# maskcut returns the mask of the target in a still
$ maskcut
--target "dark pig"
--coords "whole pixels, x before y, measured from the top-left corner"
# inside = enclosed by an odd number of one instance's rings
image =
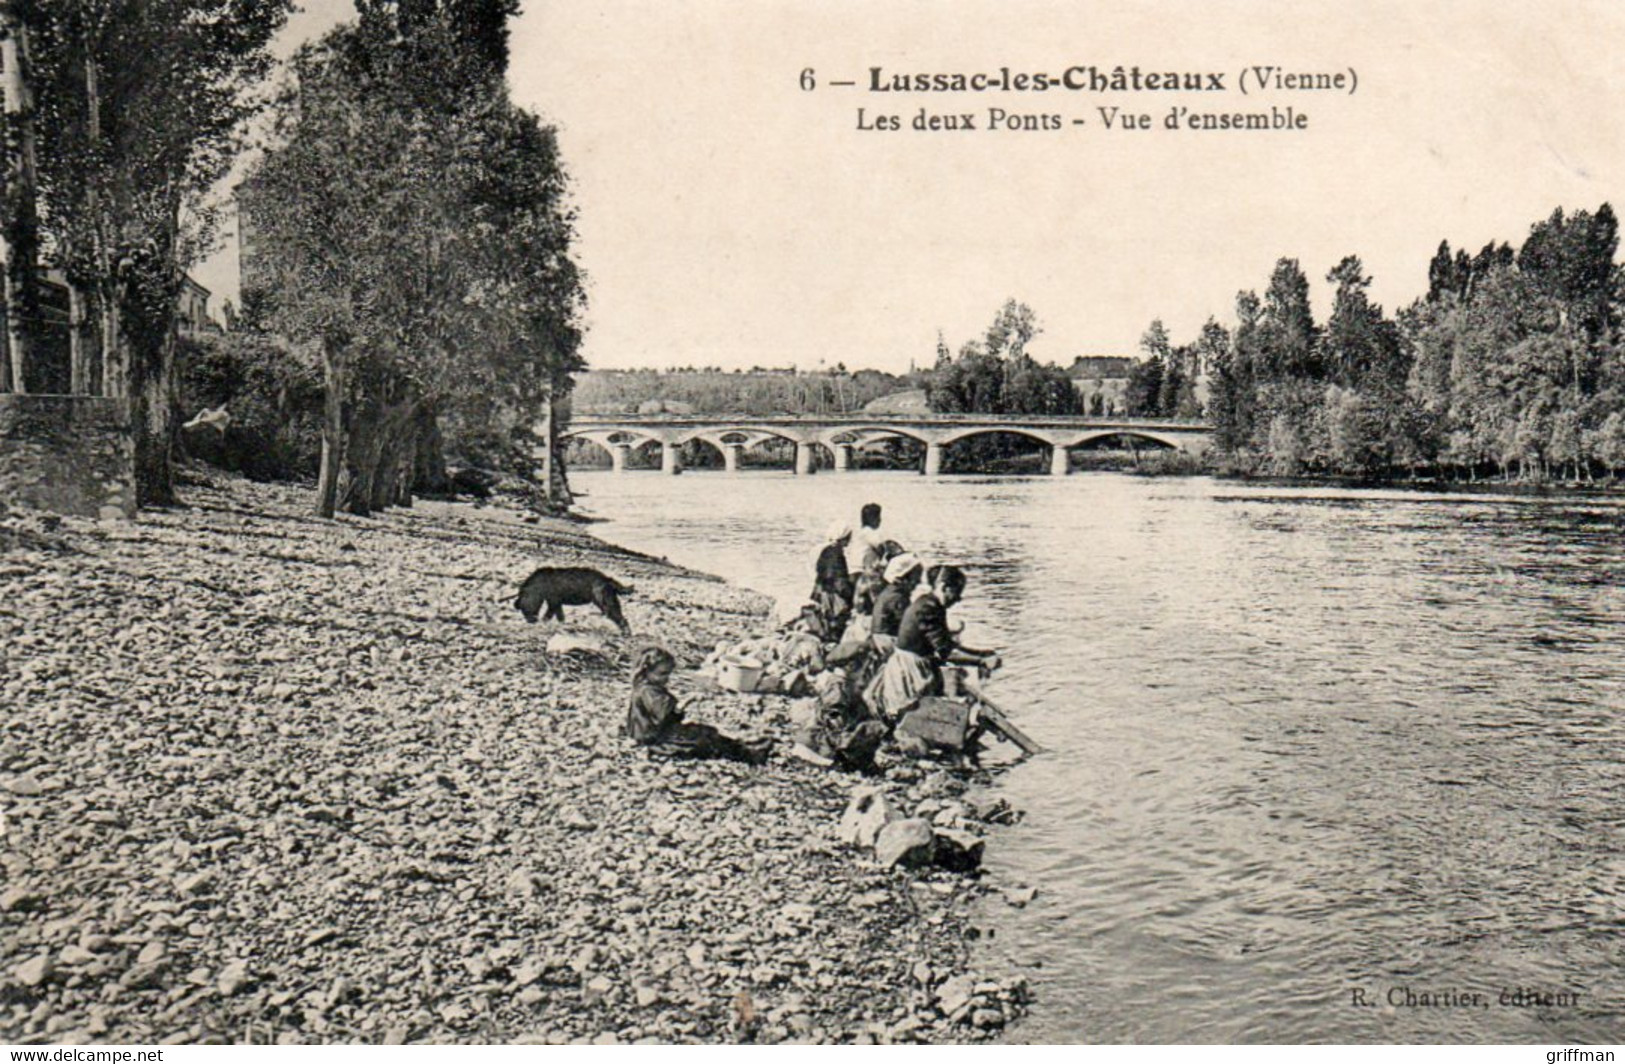
[[[623,634],[630,634],[630,628],[622,613],[619,596],[632,593],[633,588],[619,583],[596,570],[582,567],[542,567],[534,571],[521,587],[515,605],[530,623],[536,623],[539,615],[544,619],[564,620],[562,606],[595,604],[604,616],[619,627]]]

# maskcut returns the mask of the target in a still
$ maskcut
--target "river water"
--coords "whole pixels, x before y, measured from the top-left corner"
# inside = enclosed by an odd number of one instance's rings
[[[1005,647],[1005,667],[987,688],[1050,751],[1003,774],[994,787],[1027,815],[990,845],[987,864],[998,879],[1036,885],[1039,899],[1019,910],[993,895],[978,914],[987,961],[1026,973],[1038,1000],[1013,1038],[1072,1041],[1620,1042],[1625,1027],[1625,505],[1587,497],[1522,498],[1241,485],[1202,478],[1147,479],[1112,473],[997,479],[866,472],[799,478],[780,472],[574,475],[602,536],[776,595],[804,596],[820,532],[870,500],[885,506],[884,532],[920,553],[967,567],[966,643]],[[1579,995],[1578,1004],[1518,1005],[1501,994],[1525,988]]]

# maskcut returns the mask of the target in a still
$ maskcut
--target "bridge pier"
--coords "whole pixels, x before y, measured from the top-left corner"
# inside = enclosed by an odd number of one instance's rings
[[[625,473],[631,447],[626,444],[611,444],[608,448],[610,452],[613,473],[620,474]]]
[[[662,473],[668,475],[676,475],[682,471],[678,445],[670,442],[662,442]]]
[[[722,448],[725,472],[735,474],[738,470],[738,466],[742,445],[735,443],[723,443]]]
[[[850,444],[834,444],[832,447],[834,459],[834,472],[844,472],[849,471],[852,448]]]
[[[795,474],[801,476],[812,475],[814,472],[812,444],[797,441],[795,445]]]
[[[944,448],[942,444],[935,442],[927,442],[923,473],[927,476],[936,476],[940,474],[942,469]]]
[[[1050,473],[1055,476],[1067,476],[1070,471],[1069,452],[1063,445],[1057,444],[1052,446]]]

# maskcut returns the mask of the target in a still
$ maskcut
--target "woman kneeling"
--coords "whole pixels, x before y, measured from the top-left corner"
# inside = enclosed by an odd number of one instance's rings
[[[986,672],[999,666],[997,653],[960,646],[948,626],[947,610],[961,599],[966,581],[964,573],[956,566],[935,566],[926,573],[930,591],[913,600],[902,615],[895,650],[863,694],[866,701],[878,716],[894,720],[925,696],[942,692],[941,668],[950,664],[973,665]]]

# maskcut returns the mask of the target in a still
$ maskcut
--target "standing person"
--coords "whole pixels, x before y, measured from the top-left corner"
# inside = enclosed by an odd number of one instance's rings
[[[880,529],[883,507],[870,501],[861,508],[859,526],[853,535],[847,553],[849,571],[860,572],[868,568],[873,563],[870,555],[880,549],[885,541]]]
[[[815,581],[811,598],[823,620],[826,631],[825,641],[839,642],[850,615],[853,585],[846,559],[846,550],[852,538],[851,527],[843,522],[837,522],[827,531],[825,544],[819,552],[815,565]]]
[[[756,765],[766,763],[771,747],[769,742],[746,743],[726,735],[711,726],[686,722],[682,709],[667,687],[676,663],[672,655],[662,647],[650,647],[641,652],[634,668],[625,732],[640,745],[660,748],[674,756],[698,759],[729,759]]]
[[[875,713],[893,720],[925,696],[938,693],[942,690],[941,668],[951,664],[975,665],[986,671],[998,666],[998,654],[960,646],[947,624],[947,610],[961,599],[967,579],[957,566],[934,566],[927,574],[930,590],[913,601],[904,612],[893,654],[863,694]]]

